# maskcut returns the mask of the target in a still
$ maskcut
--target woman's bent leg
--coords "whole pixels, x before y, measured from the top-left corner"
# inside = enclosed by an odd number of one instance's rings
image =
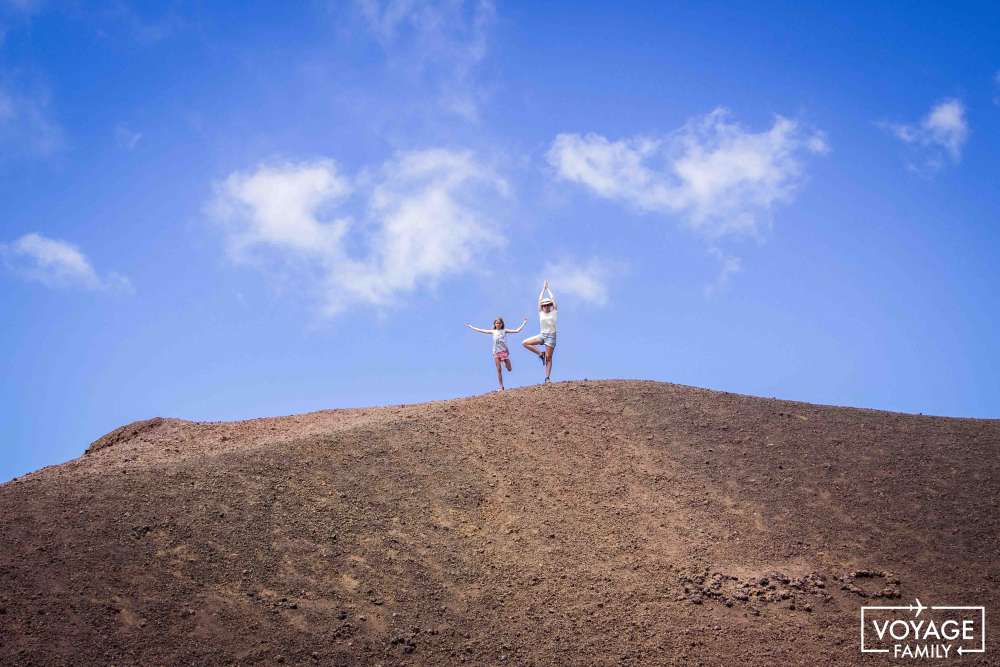
[[[525,339],[521,344],[527,349],[538,356],[543,356],[543,352],[536,347],[542,343],[542,337],[539,335]]]

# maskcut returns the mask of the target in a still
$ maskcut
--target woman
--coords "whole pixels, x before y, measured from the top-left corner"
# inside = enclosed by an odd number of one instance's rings
[[[556,345],[556,335],[557,305],[553,294],[546,279],[538,299],[540,330],[540,334],[524,340],[522,344],[527,349],[540,357],[545,368],[545,383],[549,383],[550,379],[554,349]],[[544,352],[538,349],[537,345],[544,345]]]
[[[473,326],[467,323],[466,326],[475,331],[486,334],[492,334],[493,338],[493,352],[499,385],[499,391],[504,391],[503,378],[501,364],[502,362],[506,367],[508,372],[512,371],[512,366],[509,356],[509,351],[505,340],[507,333],[518,333],[524,328],[528,318],[524,318],[520,326],[516,329],[506,329],[504,321],[502,317],[498,317],[494,321],[492,330],[481,329]]]

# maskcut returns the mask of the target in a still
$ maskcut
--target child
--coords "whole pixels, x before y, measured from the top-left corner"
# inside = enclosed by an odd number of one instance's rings
[[[499,385],[499,391],[504,391],[503,378],[501,364],[502,362],[506,367],[508,372],[512,371],[512,367],[506,342],[506,333],[519,333],[523,328],[527,321],[527,317],[523,320],[521,325],[516,329],[506,329],[503,318],[499,317],[494,320],[492,331],[475,327],[467,323],[465,326],[475,331],[486,334],[492,334],[493,340],[493,352]]]

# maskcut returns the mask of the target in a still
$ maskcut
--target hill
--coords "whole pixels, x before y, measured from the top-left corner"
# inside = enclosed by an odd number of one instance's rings
[[[858,645],[858,608],[875,600],[987,606],[988,638],[997,635],[1000,606],[1000,421],[910,415],[764,399],[655,382],[611,381],[559,383],[464,399],[382,408],[339,410],[228,423],[201,423],[159,418],[124,426],[97,441],[79,458],[0,485],[0,663],[16,665],[99,664],[511,664],[521,665],[666,664],[864,664]]]

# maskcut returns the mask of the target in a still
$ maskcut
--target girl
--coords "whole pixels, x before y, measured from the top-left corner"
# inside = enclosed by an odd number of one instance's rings
[[[549,383],[552,367],[552,362],[556,340],[557,305],[547,280],[545,280],[538,301],[540,328],[540,334],[524,340],[522,344],[527,349],[540,357],[545,368],[545,383]],[[537,345],[544,345],[544,351],[538,350]]]
[[[494,321],[492,330],[481,329],[468,324],[464,325],[475,331],[486,334],[492,334],[493,340],[493,352],[499,385],[499,391],[504,391],[501,363],[505,365],[508,372],[512,371],[512,366],[509,357],[509,351],[506,342],[506,333],[518,333],[524,328],[528,318],[524,318],[521,325],[516,329],[506,329],[504,321],[502,317],[498,317]]]

